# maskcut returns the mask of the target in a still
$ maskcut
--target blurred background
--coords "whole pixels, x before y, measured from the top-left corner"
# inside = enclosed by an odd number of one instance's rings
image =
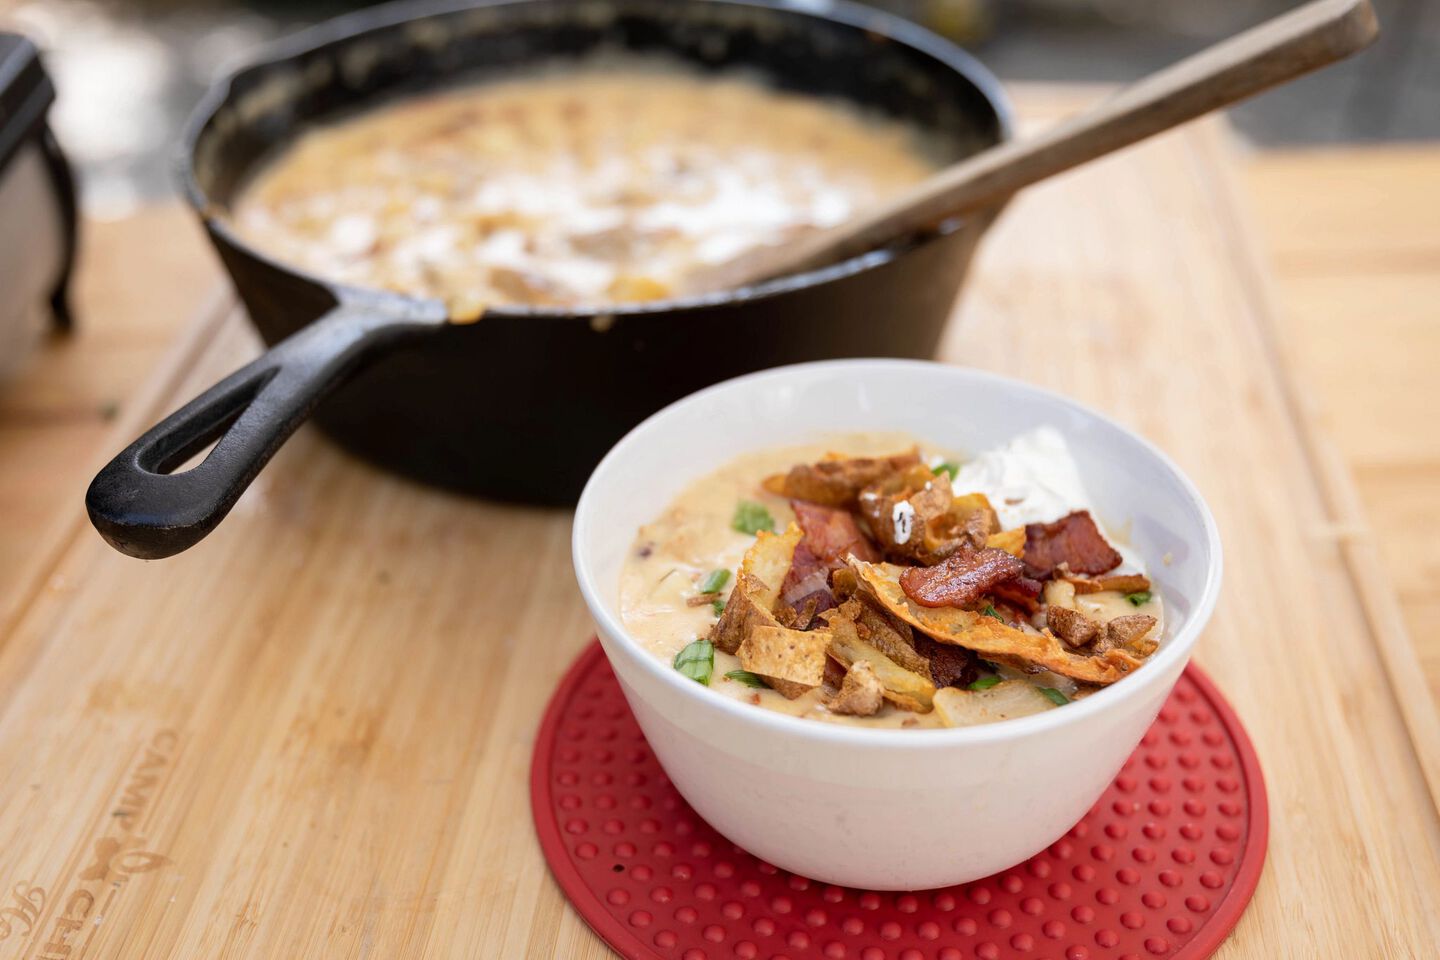
[[[0,0],[0,26],[29,34],[44,49],[60,95],[52,119],[58,137],[80,170],[85,213],[102,218],[123,216],[173,190],[168,161],[177,128],[208,82],[265,40],[364,4],[339,0]],[[1116,83],[1131,79],[1297,4],[1281,0],[872,0],[872,4],[904,14],[966,45],[1007,81]],[[1440,0],[1375,0],[1385,30],[1377,47],[1362,57],[1273,92],[1234,111],[1234,123],[1247,139],[1265,146],[1410,140],[1440,136]]]

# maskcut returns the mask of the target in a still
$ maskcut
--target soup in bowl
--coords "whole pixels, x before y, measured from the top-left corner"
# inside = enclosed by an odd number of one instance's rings
[[[909,361],[859,360],[798,365],[727,381],[674,404],[642,423],[616,446],[593,473],[577,508],[573,548],[577,578],[619,681],[648,741],[680,793],[714,828],[758,857],[815,880],[874,889],[917,889],[967,882],[1017,864],[1052,843],[1085,814],[1133,751],[1183,669],[1219,593],[1221,554],[1216,524],[1193,485],[1154,446],[1093,411],[1043,389],[973,370]],[[1024,518],[1001,481],[986,492],[996,515],[974,537],[1024,530],[1017,576],[1044,575],[1036,611],[994,595],[1015,577],[991,578],[977,593],[945,593],[961,581],[932,571],[969,564],[989,549],[982,541],[905,563],[894,547],[905,531],[879,523],[908,513],[898,499],[854,524],[876,556],[861,560],[856,540],[822,578],[844,607],[836,571],[860,574],[860,597],[906,628],[925,662],[898,663],[905,651],[849,658],[833,643],[846,617],[831,613],[817,624],[785,625],[779,598],[749,597],[801,646],[824,630],[821,676],[792,674],[789,648],[772,658],[770,624],[742,625],[734,656],[716,647],[708,673],[680,654],[697,639],[725,645],[723,622],[747,572],[773,589],[795,561],[794,549],[781,565],[744,567],[751,547],[785,537],[781,502],[786,483],[796,468],[845,458],[806,460],[818,450],[886,459],[902,436],[923,440],[916,455],[932,478],[955,471],[947,496],[971,495],[998,451],[1059,440],[1086,499],[1032,502],[1037,515]],[[691,583],[668,605],[695,612],[654,630],[637,598],[642,561],[682,547],[660,547],[666,516],[717,476],[719,487],[768,511],[775,533],[751,510],[752,534],[734,528],[744,517],[733,501],[712,507],[738,544],[698,521],[690,540],[702,553],[680,576]],[[1097,560],[1089,574],[1051,547],[1027,550],[1031,523],[1044,529],[1077,513],[1080,506],[1119,561]],[[931,702],[904,704],[884,682],[873,710],[856,716],[845,683],[861,658],[883,680],[895,664],[925,681]],[[969,708],[1012,682],[1058,695],[995,716]],[[1071,582],[1143,575],[1147,590],[1110,591],[1119,606],[1085,606]],[[721,589],[695,592],[706,585],[709,537],[718,537],[740,558]],[[934,673],[934,660],[950,648],[962,651],[975,677]],[[1100,634],[1070,634],[1040,606],[1074,610]],[[880,572],[898,580],[908,568],[914,591],[939,604],[926,607],[903,589],[886,594]],[[1133,616],[1150,619],[1143,632],[1110,638],[1108,623]],[[753,676],[761,702],[727,685],[736,671]],[[962,723],[946,723],[936,698],[955,702]],[[710,609],[687,601],[713,592]],[[762,659],[739,660],[747,642]],[[997,637],[1025,646],[985,646]]]

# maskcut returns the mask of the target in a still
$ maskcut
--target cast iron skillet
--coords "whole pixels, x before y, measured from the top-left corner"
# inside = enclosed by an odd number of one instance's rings
[[[675,56],[707,70],[738,68],[759,71],[779,87],[858,102],[934,130],[956,158],[1009,136],[1008,107],[993,77],[962,50],[907,22],[850,3],[809,0],[470,0],[392,4],[336,19],[272,47],[267,58],[218,83],[190,122],[181,181],[269,351],[185,405],[124,450],[94,478],[86,498],[91,521],[113,547],[136,558],[161,558],[188,549],[212,530],[286,438],[312,414],[320,428],[343,447],[377,464],[432,484],[484,496],[538,503],[571,503],[603,453],[634,424],[667,403],[719,380],[785,363],[850,356],[931,357],[977,241],[998,210],[948,225],[934,236],[735,293],[587,313],[535,308],[496,308],[472,325],[449,323],[442,303],[330,282],[271,259],[237,238],[222,214],[257,165],[311,123],[408,93],[613,50]],[[190,470],[174,472],[213,442],[210,454]]]

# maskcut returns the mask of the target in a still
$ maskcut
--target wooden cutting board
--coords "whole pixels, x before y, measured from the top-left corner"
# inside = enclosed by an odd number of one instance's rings
[[[529,817],[526,778],[532,739],[548,693],[590,632],[569,568],[569,513],[474,502],[419,487],[352,460],[307,429],[292,439],[216,534],[182,557],[146,565],[109,551],[77,513],[39,542],[0,630],[0,958],[605,957],[610,954],[567,906],[541,860]],[[1226,543],[1226,591],[1198,656],[1243,716],[1265,765],[1272,803],[1270,858],[1253,903],[1221,957],[1436,956],[1440,878],[1440,749],[1434,711],[1365,543],[1347,536],[1359,518],[1346,480],[1298,412],[1299,398],[1276,359],[1274,312],[1226,171],[1226,142],[1218,121],[1179,132],[1039,188],[1013,205],[986,246],[941,356],[1043,383],[1104,409],[1159,443],[1194,477],[1215,510]],[[242,319],[228,303],[199,317],[148,395],[117,424],[106,451],[258,349]]]

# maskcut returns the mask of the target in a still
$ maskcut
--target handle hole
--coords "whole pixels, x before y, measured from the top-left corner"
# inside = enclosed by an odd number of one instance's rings
[[[156,474],[168,475],[187,472],[202,464],[229,429],[239,418],[278,371],[272,369],[246,382],[238,384],[202,409],[195,411],[192,421],[183,428],[159,437],[147,448],[138,452],[137,461],[141,468]]]
[[[177,466],[159,471],[170,475],[178,475],[186,473],[203,463],[220,441],[220,437],[218,436],[202,448],[189,456]]]

